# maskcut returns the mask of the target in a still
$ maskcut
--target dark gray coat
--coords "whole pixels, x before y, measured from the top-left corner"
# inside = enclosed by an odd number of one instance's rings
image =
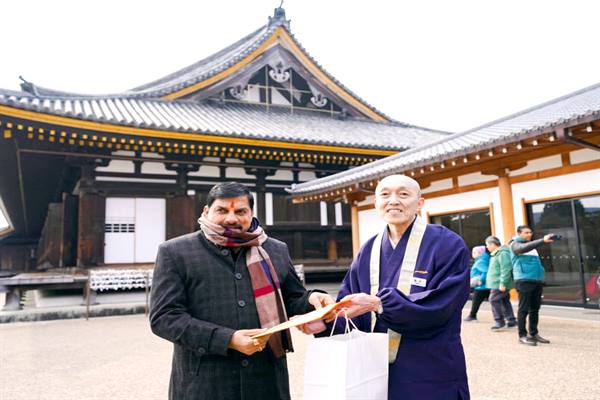
[[[152,331],[157,335],[174,343],[169,398],[173,400],[203,399],[218,400],[290,399],[286,358],[275,360],[267,349],[248,357],[227,347],[234,330],[260,328],[251,282],[245,259],[244,248],[235,261],[229,249],[217,246],[210,242],[199,231],[167,241],[159,247],[153,281],[150,309],[150,322]],[[309,293],[302,285],[295,272],[285,243],[269,238],[262,246],[268,253],[281,283],[283,296],[288,316],[306,313],[314,309],[308,302]]]

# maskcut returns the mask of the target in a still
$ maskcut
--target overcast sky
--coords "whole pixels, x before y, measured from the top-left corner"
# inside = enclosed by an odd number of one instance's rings
[[[414,124],[451,131],[461,131],[585,87],[600,81],[600,33],[594,15],[600,15],[600,1],[417,1],[287,0],[284,4],[294,34],[315,59],[354,92],[393,118]],[[221,1],[134,1],[130,0],[74,1],[59,0],[47,1],[20,0],[0,3],[3,35],[0,50],[0,88],[18,89],[19,75],[41,86],[85,93],[119,92],[153,80],[196,61],[232,43],[265,23],[280,0]]]

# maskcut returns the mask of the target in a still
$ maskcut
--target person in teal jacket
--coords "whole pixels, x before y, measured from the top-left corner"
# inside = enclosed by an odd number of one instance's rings
[[[500,240],[494,236],[490,236],[486,238],[486,246],[490,254],[490,262],[487,277],[486,285],[491,290],[489,299],[495,323],[495,325],[490,328],[494,331],[500,331],[506,326],[510,328],[516,326],[517,322],[510,301],[509,291],[513,287],[512,266],[510,251],[507,246],[502,246]]]
[[[518,320],[519,342],[523,344],[534,345],[541,343],[549,345],[550,341],[540,336],[538,331],[539,311],[542,300],[544,275],[545,271],[537,251],[540,246],[552,242],[559,237],[551,233],[546,235],[542,239],[532,240],[533,232],[529,226],[523,224],[517,228],[517,236],[512,239],[510,243],[511,257],[516,288],[519,293]],[[529,333],[526,328],[527,316],[529,320]]]
[[[474,289],[472,299],[471,311],[465,319],[468,322],[477,320],[477,313],[483,301],[489,298],[490,291],[486,286],[486,277],[489,264],[490,256],[485,247],[486,246],[475,246],[472,250],[472,256],[474,260],[472,265],[470,274],[471,280],[471,285]]]

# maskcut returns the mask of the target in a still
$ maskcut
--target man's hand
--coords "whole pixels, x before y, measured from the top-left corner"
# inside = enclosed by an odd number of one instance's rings
[[[325,293],[315,292],[314,292],[310,294],[308,301],[311,305],[313,305],[315,309],[319,309],[328,305],[336,303],[335,302],[335,300],[329,295]]]
[[[249,356],[264,349],[268,340],[270,335],[255,339],[250,338],[253,336],[261,333],[265,331],[265,329],[250,329],[246,330],[236,330],[230,340],[228,347],[239,352]]]
[[[543,237],[543,241],[546,243],[550,243],[554,241],[552,238],[554,234],[550,233],[551,234],[547,234]]]
[[[499,287],[499,291],[503,293],[506,291],[506,287],[504,285],[500,285]]]
[[[381,303],[381,300],[376,296],[363,293],[349,295],[343,298],[342,301],[351,300],[351,304],[343,309],[346,313],[348,318],[353,318],[369,312],[375,312],[378,310]]]
[[[322,320],[318,320],[316,321],[312,321],[312,322],[301,325],[298,326],[297,329],[304,333],[308,335],[312,335],[320,333],[326,330],[327,328],[324,321]],[[292,320],[297,317],[292,317],[291,320]]]

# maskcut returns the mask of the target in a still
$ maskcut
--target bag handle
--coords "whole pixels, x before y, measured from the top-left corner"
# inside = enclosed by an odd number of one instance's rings
[[[343,310],[345,321],[346,319],[344,334],[350,333],[351,329],[351,325],[354,329],[358,330],[357,326],[355,324],[351,318],[348,318],[348,314],[347,314],[346,310]],[[336,316],[334,320],[333,329],[331,330],[330,337],[332,337],[334,332],[337,325],[337,321],[339,316],[342,311],[338,311],[340,312],[336,312]]]

